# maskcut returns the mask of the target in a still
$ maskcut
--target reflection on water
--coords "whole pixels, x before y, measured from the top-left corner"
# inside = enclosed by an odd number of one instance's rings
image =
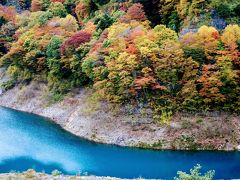
[[[17,158],[10,159],[6,159],[1,162],[1,169],[4,169],[5,172],[9,172],[15,169],[19,171],[25,171],[26,169],[26,167],[31,167],[29,168],[34,169],[38,172],[47,171],[47,172],[51,172],[56,169],[60,170],[63,173],[67,173],[62,167],[60,164],[54,163],[44,164],[43,162],[32,159],[28,157],[15,157]]]

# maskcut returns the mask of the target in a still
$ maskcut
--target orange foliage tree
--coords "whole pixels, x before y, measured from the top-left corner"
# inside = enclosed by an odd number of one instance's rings
[[[239,83],[240,78],[239,74],[240,70],[239,63],[240,54],[239,49],[237,42],[240,38],[239,30],[240,30],[238,25],[229,25],[224,31],[222,35],[214,28],[205,26],[201,27],[197,33],[189,33],[182,37],[181,41],[186,55],[191,57],[195,60],[200,64],[198,72],[198,78],[195,82],[198,92],[199,97],[203,100],[203,107],[213,109],[217,107],[220,109],[230,109],[235,111],[239,111],[239,102],[239,98],[237,95],[239,92]],[[205,54],[201,54],[202,51]],[[231,90],[228,89],[231,87]],[[220,106],[224,105],[224,107]]]

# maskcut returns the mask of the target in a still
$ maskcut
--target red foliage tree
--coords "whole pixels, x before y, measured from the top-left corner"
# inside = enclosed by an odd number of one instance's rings
[[[10,21],[15,21],[16,14],[17,14],[15,9],[14,7],[10,7],[2,6],[0,4],[0,17],[3,17],[5,20]]]
[[[82,44],[90,41],[91,37],[91,34],[87,32],[83,31],[80,31],[76,33],[70,37],[61,45],[60,50],[61,54],[64,55],[66,51],[67,48],[76,48],[80,46]]]
[[[143,8],[142,4],[138,3],[133,4],[129,9],[128,8],[127,15],[133,20],[143,21],[147,19],[144,11]]]
[[[43,8],[43,7],[42,3],[38,0],[32,0],[31,7],[31,11],[35,12],[38,11],[42,10]]]
[[[119,6],[119,10],[126,12],[127,12],[127,4],[125,3],[120,3]]]
[[[215,32],[212,32],[212,37],[215,39],[219,39],[219,34],[216,30]]]

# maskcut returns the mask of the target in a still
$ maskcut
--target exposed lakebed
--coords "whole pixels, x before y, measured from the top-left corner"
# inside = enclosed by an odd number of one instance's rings
[[[195,165],[199,163],[203,166],[203,171],[210,170],[216,170],[215,178],[240,178],[240,152],[234,151],[229,152],[217,151],[160,151],[146,150],[134,148],[126,148],[110,145],[98,144],[81,139],[67,132],[55,124],[42,117],[34,115],[0,107],[0,173],[8,172],[12,170],[19,171],[23,171],[32,168],[38,171],[44,171],[50,174],[55,168],[61,171],[65,174],[73,174],[80,173],[91,174],[99,176],[110,176],[124,178],[134,178],[138,177],[151,178],[163,178],[168,179],[173,178],[178,170],[187,171]]]

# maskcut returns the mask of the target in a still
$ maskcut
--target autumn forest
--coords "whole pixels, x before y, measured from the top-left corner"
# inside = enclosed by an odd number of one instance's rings
[[[48,84],[49,91],[53,92],[55,99],[60,100],[66,94],[76,87],[90,87],[102,100],[120,104],[130,104],[136,106],[150,107],[156,114],[166,120],[176,111],[185,111],[189,112],[202,111],[221,111],[240,112],[240,6],[239,0],[150,0],[67,0],[16,0],[17,7],[9,6],[7,0],[0,7],[0,65],[6,68],[11,79],[1,85],[6,91],[20,84],[27,84],[34,80],[41,81]]]

